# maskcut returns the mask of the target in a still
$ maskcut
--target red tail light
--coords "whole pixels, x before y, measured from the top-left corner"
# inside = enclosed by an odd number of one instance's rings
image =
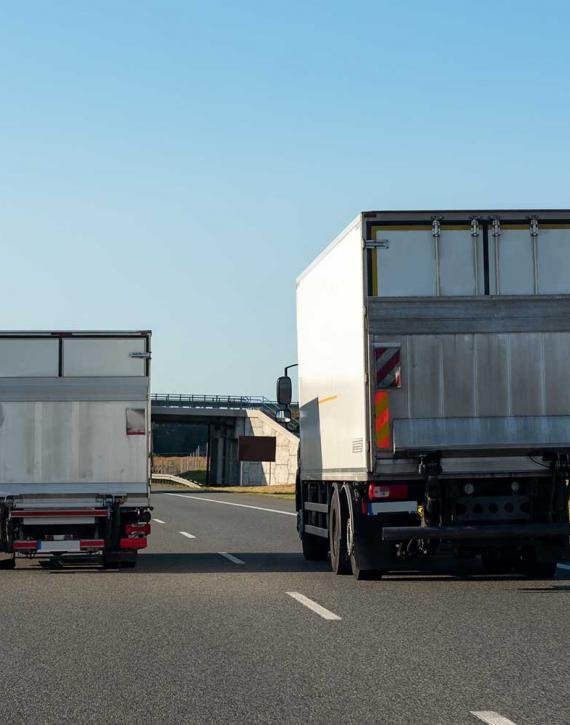
[[[370,501],[379,500],[403,500],[408,498],[408,483],[386,484],[379,484],[371,483],[368,487],[368,497]]]
[[[125,533],[128,535],[137,534],[146,536],[150,535],[151,531],[151,525],[148,523],[138,523],[134,524],[125,524]]]
[[[120,538],[120,549],[142,549],[147,547],[147,541],[146,537],[135,537],[131,538]]]
[[[13,547],[14,551],[35,551],[37,548],[37,541],[27,540],[15,540],[13,543]]]

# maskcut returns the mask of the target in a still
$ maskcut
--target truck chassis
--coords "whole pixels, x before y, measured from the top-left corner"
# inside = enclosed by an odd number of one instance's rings
[[[418,477],[411,481],[336,482],[298,481],[296,488],[298,527],[305,558],[309,560],[325,560],[330,557],[331,569],[337,574],[353,573],[357,579],[379,578],[388,571],[432,568],[437,560],[452,558],[465,571],[464,563],[479,556],[487,573],[492,575],[517,572],[529,577],[549,578],[554,575],[557,563],[570,556],[569,492],[570,456],[566,452],[553,455],[543,463],[549,470],[542,476],[517,476],[453,478],[441,476],[441,467],[436,456],[418,460]]]

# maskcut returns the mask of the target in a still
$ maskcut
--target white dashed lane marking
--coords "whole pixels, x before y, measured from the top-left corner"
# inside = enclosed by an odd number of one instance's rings
[[[187,532],[183,531],[179,531],[180,534],[185,537],[189,539],[194,539],[197,538],[193,535]]]
[[[201,495],[190,495],[170,493],[165,494],[171,496],[176,496],[201,502],[203,501],[216,503],[218,504],[238,507],[285,515],[296,516],[296,512],[291,512],[243,504],[225,501],[220,501],[216,499],[205,498]]]
[[[221,556],[225,558],[231,562],[237,565],[244,565],[245,563],[244,561],[233,555],[227,552],[218,552],[220,556]]]
[[[328,610],[299,592],[285,592],[291,597],[326,620],[333,621],[340,621],[341,617]]]
[[[152,520],[157,523],[161,524],[165,524],[166,522],[162,520],[157,518],[153,518]]]
[[[471,714],[489,725],[515,725],[514,722],[502,716],[498,713],[494,711],[471,711]]]

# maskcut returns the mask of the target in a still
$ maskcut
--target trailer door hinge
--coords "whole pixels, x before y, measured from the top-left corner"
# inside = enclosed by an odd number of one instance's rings
[[[385,239],[369,240],[365,240],[365,248],[370,249],[389,249],[390,245],[389,239],[383,238]]]
[[[149,352],[133,352],[129,353],[129,358],[142,359],[151,359],[151,353]]]

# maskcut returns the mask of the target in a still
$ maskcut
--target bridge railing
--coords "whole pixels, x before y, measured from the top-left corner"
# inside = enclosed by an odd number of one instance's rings
[[[258,409],[275,419],[280,407],[277,402],[269,399],[264,396],[205,395],[189,394],[152,394],[151,401],[153,406],[183,407],[213,409]],[[298,404],[294,403],[290,406],[294,417],[285,427],[295,431],[298,429]]]
[[[274,411],[279,409],[278,403],[263,396],[202,395],[190,394],[153,394],[150,399],[154,405],[158,405],[201,408],[201,407],[214,408],[259,408],[266,407]],[[297,407],[295,403],[293,407]]]

